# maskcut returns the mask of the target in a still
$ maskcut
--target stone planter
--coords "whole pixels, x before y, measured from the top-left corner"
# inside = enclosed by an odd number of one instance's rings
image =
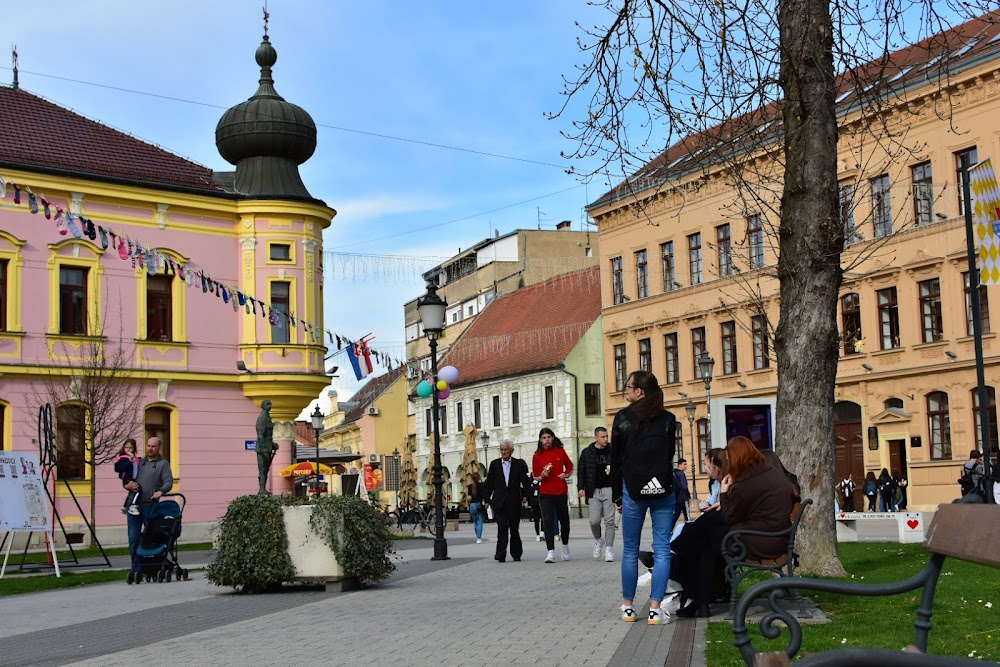
[[[320,536],[314,532],[309,522],[313,510],[312,506],[289,506],[282,508],[284,523],[288,539],[288,553],[295,571],[294,581],[321,582],[325,584],[327,591],[337,592],[352,589],[357,586],[357,582],[348,577],[334,555],[332,550]]]

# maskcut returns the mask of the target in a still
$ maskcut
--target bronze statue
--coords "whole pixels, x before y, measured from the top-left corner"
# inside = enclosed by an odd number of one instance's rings
[[[278,446],[273,440],[273,422],[269,413],[273,402],[265,399],[261,404],[261,412],[257,419],[256,426],[257,439],[256,444],[256,450],[258,467],[259,487],[258,494],[269,494],[265,487],[268,473]]]

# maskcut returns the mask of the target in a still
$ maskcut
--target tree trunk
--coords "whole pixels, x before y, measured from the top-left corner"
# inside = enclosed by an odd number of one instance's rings
[[[843,245],[843,230],[839,220],[837,185],[837,127],[835,108],[832,23],[829,0],[782,0],[779,5],[781,53],[780,81],[785,100],[783,111],[786,161],[779,238],[780,319],[774,340],[779,372],[776,417],[776,440],[784,464],[799,477],[803,497],[814,499],[800,526],[797,548],[805,573],[835,576],[844,574],[836,549],[834,498],[834,449],[833,406],[838,357],[837,299],[842,277],[840,256]]]

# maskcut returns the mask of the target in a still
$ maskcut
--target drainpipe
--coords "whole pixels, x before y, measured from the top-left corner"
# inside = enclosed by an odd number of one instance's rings
[[[564,364],[560,366],[561,370],[572,378],[573,382],[573,395],[574,399],[573,404],[574,438],[574,456],[573,460],[574,466],[578,465],[580,453],[579,438],[579,414],[578,379],[576,375],[566,369]],[[578,518],[583,518],[582,513],[582,501],[576,493],[571,494],[576,496],[576,501],[578,505]],[[579,474],[579,471],[574,469],[575,473]]]

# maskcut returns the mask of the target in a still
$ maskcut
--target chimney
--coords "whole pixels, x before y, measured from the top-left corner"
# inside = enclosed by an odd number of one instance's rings
[[[557,224],[556,227],[557,230],[570,230],[572,222],[568,220],[564,220]]]

